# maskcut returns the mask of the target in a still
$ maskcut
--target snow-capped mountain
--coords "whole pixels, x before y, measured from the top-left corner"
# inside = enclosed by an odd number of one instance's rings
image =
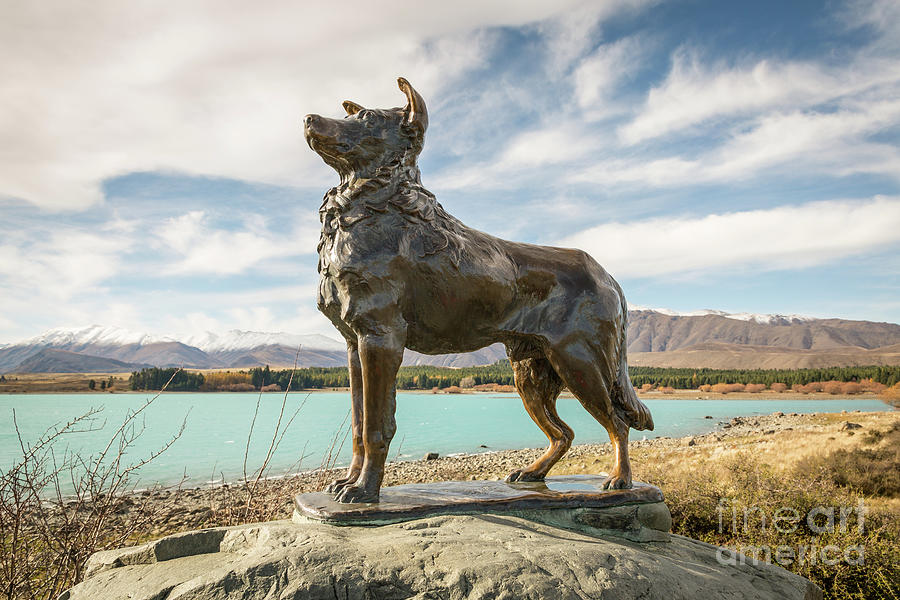
[[[657,313],[669,316],[690,317],[713,315],[720,316],[725,318],[762,324],[781,324],[799,322],[806,322],[818,320],[818,318],[795,314],[784,315],[780,314],[732,313],[719,310],[707,309],[685,312],[680,312],[665,308],[652,308],[629,304],[629,311],[645,311]]]
[[[87,357],[112,359],[121,362],[121,371],[150,364],[160,366],[181,366],[195,368],[219,368],[253,366],[265,364],[291,365],[297,356],[297,348],[302,350],[297,363],[301,366],[338,366],[346,363],[346,344],[325,336],[232,330],[222,334],[211,332],[192,336],[156,335],[110,326],[94,325],[80,328],[57,328],[21,342],[0,346],[0,372],[11,372],[31,357],[46,349],[68,351],[66,368],[70,370],[75,362],[71,352]],[[43,361],[44,369],[52,368]]]
[[[211,332],[206,332],[200,335],[190,336],[180,340],[184,343],[201,349],[206,352],[227,351],[256,348],[261,346],[278,345],[296,348],[301,347],[330,350],[346,351],[346,343],[318,334],[293,334],[282,332],[271,333],[265,332],[246,331],[234,329],[222,334]]]
[[[135,344],[144,345],[154,343],[174,342],[178,340],[168,336],[156,336],[119,327],[95,325],[81,328],[57,328],[49,330],[35,337],[17,343],[16,345],[30,345],[53,346],[94,344],[99,345],[118,345]],[[14,345],[7,343],[4,347]]]
[[[32,338],[0,347],[0,373],[22,372],[18,368],[33,368],[39,364],[42,371],[82,369],[88,373],[91,365],[105,364],[126,371],[149,365],[197,368],[242,368],[266,365],[285,367],[297,362],[298,366],[346,366],[346,347],[343,341],[323,335],[233,330],[223,333],[210,332],[189,336],[148,334],[115,327],[95,325],[89,327],[54,329]],[[846,356],[863,351],[864,357],[840,360],[854,364],[892,364],[893,358],[873,359],[872,351],[900,344],[900,325],[836,319],[819,319],[798,315],[731,313],[715,310],[704,310],[684,313],[668,310],[629,306],[628,352],[641,354],[699,350],[703,345],[705,353],[734,353],[735,349],[778,348],[789,352],[814,352],[839,350]],[[403,364],[461,367],[492,363],[505,357],[505,350],[500,343],[475,352],[433,356],[407,351]],[[871,361],[863,363],[852,363],[853,360]]]

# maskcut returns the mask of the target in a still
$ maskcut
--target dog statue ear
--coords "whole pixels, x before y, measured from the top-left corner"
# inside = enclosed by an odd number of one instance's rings
[[[428,118],[426,106],[424,101],[420,95],[409,83],[405,78],[401,77],[397,79],[399,87],[407,97],[408,103],[405,109],[407,113],[406,120],[407,124],[415,126],[420,130],[423,135],[428,125]]]
[[[353,115],[365,108],[360,105],[346,99],[342,104],[343,108],[344,108],[348,115]]]

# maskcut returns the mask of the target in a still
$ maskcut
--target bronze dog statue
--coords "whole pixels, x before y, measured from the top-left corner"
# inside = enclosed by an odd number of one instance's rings
[[[397,81],[408,99],[405,108],[368,109],[348,100],[342,104],[348,115],[341,120],[308,114],[304,119],[304,133],[309,146],[340,174],[340,184],[327,192],[320,210],[318,306],[347,340],[352,402],[352,461],[346,475],[327,486],[339,502],[376,502],[379,496],[389,444],[395,432],[395,381],[405,347],[428,355],[473,351],[495,342],[504,342],[514,373],[516,387],[530,416],[550,440],[548,450],[532,464],[509,474],[507,481],[540,481],[569,448],[575,433],[557,416],[556,399],[566,386],[608,432],[616,452],[616,463],[604,485],[610,488],[631,488],[632,478],[628,454],[628,428],[653,429],[652,416],[635,394],[626,365],[626,303],[619,284],[586,252],[506,241],[467,227],[446,212],[421,182],[417,158],[422,149],[428,118],[424,100],[403,77]]]

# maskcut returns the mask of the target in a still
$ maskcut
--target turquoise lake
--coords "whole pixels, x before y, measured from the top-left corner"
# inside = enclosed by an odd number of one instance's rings
[[[201,485],[211,480],[237,480],[241,476],[247,439],[258,395],[253,393],[172,393],[159,396],[136,422],[144,430],[126,457],[135,462],[165,444],[187,419],[184,433],[169,450],[141,470],[141,484],[177,482],[186,473],[189,485]],[[465,394],[397,393],[397,432],[391,446],[390,460],[418,459],[427,452],[450,454],[545,446],[547,440],[527,415],[516,394]],[[64,445],[85,455],[103,448],[128,411],[140,407],[151,395],[140,394],[0,395],[0,469],[5,470],[22,456],[12,419],[13,409],[24,441],[33,442],[50,426],[66,422],[92,408],[103,408],[94,425],[95,431],[64,435]],[[632,433],[632,439],[685,436],[708,432],[735,416],[766,414],[778,411],[799,413],[890,410],[890,406],[874,399],[758,399],[747,400],[645,399],[654,416],[656,431]],[[344,434],[337,433],[349,412],[349,392],[295,393],[289,394],[285,421],[301,403],[305,403],[284,437],[272,461],[270,475],[318,468],[337,434],[339,445]],[[284,394],[263,394],[248,458],[250,471],[261,464],[269,446]],[[576,431],[575,443],[608,442],[606,431],[572,398],[559,398],[559,415]],[[350,451],[348,438],[335,464],[347,465]]]

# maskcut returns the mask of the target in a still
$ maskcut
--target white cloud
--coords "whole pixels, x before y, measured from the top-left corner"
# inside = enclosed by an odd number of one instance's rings
[[[314,215],[290,215],[295,225],[279,226],[290,233],[279,233],[259,217],[229,215],[228,225],[237,229],[224,229],[204,211],[191,211],[164,223],[122,219],[112,215],[109,220],[86,227],[40,221],[35,226],[7,227],[0,235],[0,344],[26,338],[49,328],[83,326],[98,323],[163,334],[192,330],[208,324],[198,317],[205,312],[229,328],[272,325],[283,319],[283,326],[302,332],[329,330],[316,314],[314,285],[283,285],[275,281],[294,282],[315,273],[318,221]],[[204,282],[203,276],[222,277],[204,293],[184,289],[184,283]],[[233,290],[238,281],[224,276],[240,275],[247,289]]]
[[[500,158],[497,168],[504,170],[514,170],[569,162],[582,156],[597,146],[596,140],[584,135],[573,125],[569,124],[557,125],[521,134],[511,141]]]
[[[632,278],[721,270],[726,268],[751,267],[756,271],[796,269],[818,265],[900,244],[900,197],[877,197],[870,200],[827,201],[759,210],[707,215],[702,217],[664,217],[626,223],[610,223],[584,230],[561,241],[559,245],[584,249],[618,278]]]
[[[558,73],[568,71],[583,55],[591,50],[597,39],[602,37],[601,27],[605,20],[615,15],[632,14],[642,11],[653,5],[658,4],[660,0],[606,0],[602,2],[593,2],[584,4],[577,9],[564,11],[540,24],[539,29],[549,53],[546,67],[548,74],[555,77]]]
[[[87,5],[16,3],[4,5],[0,26],[0,123],[0,197],[20,198],[49,209],[80,209],[101,200],[100,181],[126,172],[166,170],[283,184],[317,185],[333,176],[305,144],[298,124],[306,111],[340,115],[340,100],[351,96],[374,106],[403,104],[394,79],[403,74],[428,97],[453,84],[457,76],[480,63],[485,41],[476,30],[493,25],[519,26],[573,10],[580,2],[459,2],[429,5],[428,10],[411,10],[406,2],[293,2],[285,0],[259,5],[198,0],[179,3],[177,10],[155,2],[118,2],[102,0]]]
[[[230,275],[242,273],[268,260],[312,253],[315,251],[318,235],[318,228],[313,226],[314,221],[312,215],[299,221],[303,224],[295,235],[277,236],[267,230],[264,223],[249,218],[241,230],[217,229],[210,226],[207,213],[197,210],[168,220],[156,230],[157,245],[174,253],[178,259],[168,267],[167,271],[175,274],[206,273],[220,275]]]
[[[705,183],[734,183],[748,180],[764,173],[790,176],[800,173],[819,173],[838,176],[866,173],[900,179],[900,150],[896,145],[878,141],[874,136],[900,122],[900,103],[896,99],[884,100],[877,98],[847,102],[847,108],[831,112],[797,111],[766,114],[743,124],[722,142],[695,156],[678,154],[659,157],[650,152],[620,152],[602,136],[576,122],[566,121],[523,133],[512,139],[498,159],[453,170],[428,179],[436,190],[445,191],[478,187],[486,189],[523,187],[524,182],[539,181],[547,188],[555,181],[601,184],[605,186],[629,185],[649,188],[687,186]],[[546,169],[557,165],[568,165],[558,173]]]
[[[664,82],[650,90],[645,103],[634,119],[619,128],[619,138],[627,144],[633,144],[681,130],[718,118],[788,107],[795,109],[819,104],[887,84],[894,89],[884,96],[896,95],[900,77],[900,62],[895,59],[878,59],[862,54],[848,65],[837,68],[828,68],[816,63],[762,60],[750,66],[730,67],[719,64],[705,64],[695,53],[680,49],[673,56],[672,68]]]
[[[316,307],[316,286],[270,286],[233,292],[215,292],[189,293],[177,298],[177,304],[165,305],[159,312],[159,319],[145,326],[155,333],[187,337],[201,334],[207,331],[222,332],[232,329],[260,331],[283,331],[307,334],[315,333],[339,339],[339,335],[332,324]],[[190,305],[189,310],[177,310]]]
[[[118,235],[100,235],[76,228],[59,228],[31,237],[24,232],[8,234],[0,246],[0,275],[6,295],[16,295],[23,290],[60,301],[67,299],[75,293],[113,278],[121,271],[123,254],[131,248],[134,243],[129,238]]]
[[[0,242],[0,329],[3,335],[0,344],[31,336],[51,327],[92,324],[100,319],[109,324],[119,318],[124,323],[136,314],[127,303],[109,300],[109,284],[126,271],[127,256],[134,246],[133,239],[115,232],[104,231],[97,233],[87,229],[56,226],[51,229],[6,231]]]
[[[631,36],[600,47],[578,64],[573,74],[575,90],[575,98],[579,106],[592,116],[599,117],[607,116],[611,109],[607,105],[611,97],[616,93],[618,85],[624,80],[631,78],[646,56],[649,44],[645,38],[640,36]]]
[[[894,0],[849,0],[835,12],[835,22],[840,28],[850,30],[866,26],[871,27],[877,34],[872,41],[875,50],[880,52],[887,51],[894,51],[900,47],[900,5]]]
[[[612,185],[627,183],[655,187],[690,185],[707,182],[731,183],[747,179],[769,171],[789,175],[801,172],[844,176],[857,173],[878,174],[900,179],[900,153],[896,146],[874,141],[872,136],[895,124],[900,118],[900,101],[855,102],[855,108],[828,113],[804,112],[776,113],[759,118],[745,131],[739,132],[722,144],[694,158],[675,156],[644,159],[638,158],[599,160],[574,177],[578,180]]]

